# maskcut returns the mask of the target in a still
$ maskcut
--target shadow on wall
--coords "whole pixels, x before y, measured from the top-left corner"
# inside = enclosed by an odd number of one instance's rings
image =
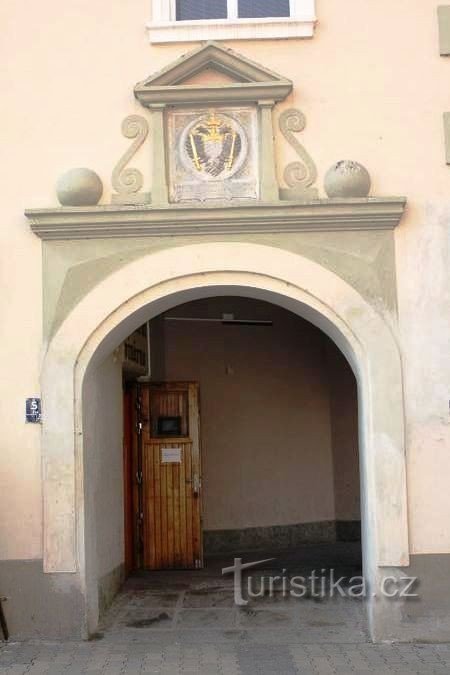
[[[151,321],[152,375],[155,381],[196,381],[200,382],[204,502],[204,540],[206,553],[267,549],[274,545],[288,547],[312,541],[360,540],[357,391],[355,378],[344,356],[325,334],[300,317],[271,303],[238,297],[218,297],[194,301],[173,309]],[[274,322],[272,326],[264,326],[169,320],[165,317],[216,318],[231,313],[235,318]]]

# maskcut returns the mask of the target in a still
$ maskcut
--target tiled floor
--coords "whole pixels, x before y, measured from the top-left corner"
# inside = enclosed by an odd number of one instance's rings
[[[344,598],[294,598],[275,585],[275,592],[250,600],[248,605],[239,608],[234,602],[232,576],[221,576],[221,566],[233,563],[229,560],[215,560],[205,570],[192,572],[162,572],[142,574],[129,580],[105,617],[98,633],[92,641],[56,643],[44,642],[11,643],[0,648],[0,674],[17,675],[82,675],[186,674],[211,675],[270,675],[375,673],[379,675],[450,673],[450,645],[373,645],[368,642],[363,602]],[[276,560],[253,574],[257,589],[262,577],[275,576],[307,575],[314,565],[320,571],[325,564],[338,568],[337,573],[350,576],[358,573],[354,550],[348,547],[333,550],[334,562],[324,546],[304,550],[301,556],[277,553]],[[243,555],[244,561],[256,558]]]
[[[124,636],[120,639],[89,642],[41,643],[15,643],[0,647],[0,673],[6,675],[142,675],[146,674],[173,675],[309,675],[350,675],[354,673],[361,675],[425,675],[450,674],[450,645],[375,645],[364,643],[318,643],[299,645],[284,644],[282,640],[277,644],[248,642],[244,639],[227,642],[197,644],[166,639],[148,641]]]
[[[149,640],[166,637],[198,644],[239,642],[276,644],[281,641],[302,644],[328,641],[357,643],[368,641],[364,608],[362,601],[338,597],[293,597],[290,592],[290,578],[300,576],[307,577],[311,572],[313,559],[317,575],[331,565],[339,576],[349,577],[360,573],[357,548],[342,544],[341,551],[325,546],[305,547],[300,553],[240,554],[243,562],[274,557],[270,562],[244,573],[243,596],[249,600],[247,606],[236,606],[234,599],[234,579],[232,574],[222,575],[222,568],[234,563],[229,557],[210,560],[205,570],[143,573],[130,579],[111,607],[99,630],[105,639],[128,635]],[[247,590],[250,576],[252,593],[260,595],[261,589],[265,592],[262,597],[248,598]],[[272,583],[268,582],[270,577],[276,580]]]

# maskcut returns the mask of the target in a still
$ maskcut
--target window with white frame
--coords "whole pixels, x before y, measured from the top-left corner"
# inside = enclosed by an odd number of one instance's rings
[[[216,39],[245,39],[307,37],[312,37],[315,23],[315,0],[152,0],[152,20],[148,25],[150,42],[167,42]]]
[[[245,18],[263,18],[290,17],[290,0],[175,0],[175,18],[177,21],[190,20],[203,20],[224,19],[233,20]]]

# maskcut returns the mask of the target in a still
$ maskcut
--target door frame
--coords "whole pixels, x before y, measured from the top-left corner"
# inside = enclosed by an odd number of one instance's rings
[[[133,457],[134,452],[133,447],[133,411],[134,403],[133,390],[129,383],[125,383],[123,391],[123,489],[124,515],[124,557],[125,575],[128,576],[136,567],[137,556],[136,555],[136,538],[135,534],[136,522],[136,514],[134,506],[133,489],[133,479],[135,475]]]

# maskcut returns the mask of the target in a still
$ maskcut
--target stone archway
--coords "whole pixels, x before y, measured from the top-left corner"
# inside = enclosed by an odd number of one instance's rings
[[[95,618],[87,619],[92,614],[88,589],[92,583],[86,568],[86,534],[89,518],[84,502],[83,469],[82,385],[86,372],[119,345],[126,336],[146,320],[182,302],[210,295],[232,294],[268,300],[298,314],[324,331],[337,345],[349,361],[358,381],[360,419],[360,455],[362,487],[363,546],[365,577],[376,588],[381,568],[405,566],[409,561],[404,446],[402,375],[399,350],[391,328],[371,305],[340,277],[304,257],[268,246],[230,243],[201,243],[158,252],[128,264],[102,281],[79,302],[53,337],[44,360],[42,386],[45,415],[43,427],[44,523],[44,570],[49,573],[68,572],[77,576],[85,604],[86,631],[95,629]]]

